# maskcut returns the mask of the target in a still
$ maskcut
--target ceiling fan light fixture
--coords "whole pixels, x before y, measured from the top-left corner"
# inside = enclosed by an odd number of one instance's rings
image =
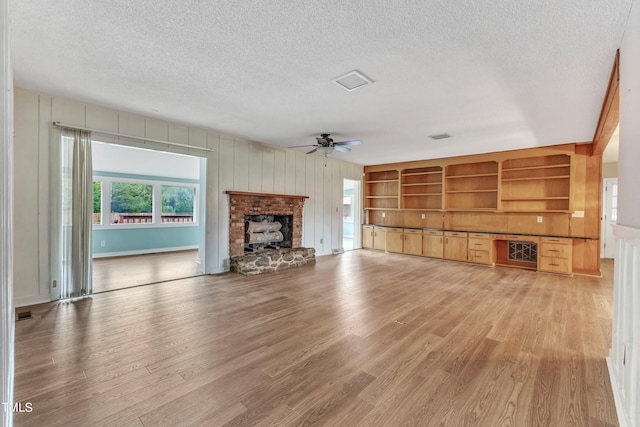
[[[333,80],[334,82],[342,87],[348,91],[352,91],[367,85],[373,83],[373,81],[358,70],[353,70]]]
[[[334,152],[334,147],[327,147],[321,146],[323,147],[318,147],[317,152],[319,154],[326,157],[330,155]]]

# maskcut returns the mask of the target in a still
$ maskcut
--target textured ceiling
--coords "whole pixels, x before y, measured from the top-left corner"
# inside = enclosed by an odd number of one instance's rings
[[[14,80],[18,86],[219,131],[282,147],[312,143],[317,134],[330,131],[336,139],[362,139],[365,143],[347,154],[333,153],[335,157],[365,165],[592,140],[615,53],[620,43],[631,0],[539,0],[526,2],[507,0],[304,1],[277,0],[248,2],[231,1],[15,0],[10,2]],[[376,82],[350,93],[331,81],[356,68]],[[454,137],[436,142],[427,136],[447,132]]]

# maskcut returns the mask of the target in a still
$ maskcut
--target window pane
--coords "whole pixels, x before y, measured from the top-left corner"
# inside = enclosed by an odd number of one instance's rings
[[[194,222],[194,210],[195,188],[191,187],[162,186],[162,223],[183,222]]]
[[[113,182],[111,188],[111,214],[110,223],[115,224],[144,223],[153,223],[152,209],[153,189],[152,185]]]
[[[102,191],[102,183],[98,181],[93,181],[93,219],[92,223],[95,225],[101,225],[101,213]]]

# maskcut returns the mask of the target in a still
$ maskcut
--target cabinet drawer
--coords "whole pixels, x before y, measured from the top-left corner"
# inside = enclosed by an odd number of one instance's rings
[[[421,235],[423,234],[422,230],[416,229],[404,229],[404,233],[407,234],[416,234]]]
[[[470,250],[481,250],[488,251],[490,250],[491,240],[482,238],[483,239],[474,238],[470,237],[469,239],[468,246]]]
[[[443,231],[436,231],[430,230],[426,230],[422,233],[425,235],[436,236],[442,237],[444,233]]]
[[[550,257],[540,256],[539,259],[539,270],[553,272],[568,274],[570,273],[569,264],[569,260],[565,258]]]
[[[469,255],[468,260],[471,262],[487,264],[491,263],[490,262],[490,255],[489,251],[483,250],[477,250],[469,249]]]
[[[543,243],[549,243],[563,245],[568,245],[572,243],[572,239],[562,238],[543,237],[539,240]]]
[[[466,238],[468,234],[467,232],[458,232],[446,231],[444,233],[446,237],[464,237]]]
[[[571,246],[565,244],[543,243],[540,246],[540,255],[546,257],[570,258],[571,252]]]
[[[401,233],[403,232],[403,228],[393,228],[389,227],[384,229],[387,231],[385,232],[390,233]]]
[[[490,239],[491,237],[491,235],[486,233],[470,233],[468,234],[469,238],[482,239]]]

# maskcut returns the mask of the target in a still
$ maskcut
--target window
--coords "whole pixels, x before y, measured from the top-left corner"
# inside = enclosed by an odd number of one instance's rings
[[[194,211],[195,187],[185,187],[161,185],[162,203],[162,212],[161,219],[162,223],[183,222],[194,222]]]
[[[102,191],[102,183],[99,181],[93,181],[93,218],[92,223],[95,225],[99,225],[102,223],[101,216]]]
[[[111,205],[110,224],[124,224],[153,223],[153,185],[132,183],[116,182],[111,182]]]

